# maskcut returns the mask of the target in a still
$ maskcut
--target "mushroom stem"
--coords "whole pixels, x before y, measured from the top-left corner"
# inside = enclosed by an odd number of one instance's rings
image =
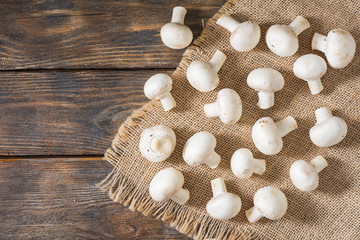
[[[219,18],[216,23],[221,26],[225,28],[231,32],[231,33],[235,31],[236,29],[240,24],[239,22],[238,22],[234,19],[228,14],[225,14]]]
[[[254,207],[251,208],[245,211],[247,218],[249,222],[254,223],[261,219],[264,216]]]
[[[278,129],[280,136],[283,137],[289,133],[297,128],[297,124],[295,119],[293,117],[289,116],[285,118],[284,119],[279,121],[275,123]]]
[[[151,139],[150,146],[151,150],[156,151],[154,152],[165,153],[169,151],[170,150],[172,146],[172,142],[169,136],[156,136]]]
[[[226,185],[225,184],[224,179],[220,177],[221,178],[218,178],[211,180],[211,185],[214,198],[215,197],[218,195],[225,193],[227,193]]]
[[[211,168],[213,169],[217,167],[219,164],[221,160],[220,155],[218,154],[214,151],[208,158],[206,162],[204,163],[206,164]]]
[[[178,6],[173,9],[173,10],[171,22],[182,24],[184,24],[184,19],[187,12],[185,8],[180,6]]]
[[[264,173],[266,169],[266,161],[262,159],[254,159],[256,158],[253,159],[254,165],[254,173],[258,174],[260,175]]]
[[[205,104],[204,107],[205,115],[208,117],[218,117],[219,115],[219,111],[217,102],[213,102],[215,103]]]
[[[180,189],[177,193],[173,195],[170,199],[181,205],[185,204],[188,201],[189,197],[189,191],[182,188],[183,189]]]
[[[311,92],[311,94],[315,95],[319,93],[323,90],[323,86],[321,80],[322,79],[318,79],[318,80],[307,81],[309,88]]]
[[[303,17],[301,16],[297,16],[289,25],[294,31],[296,35],[298,35],[305,30],[310,27],[310,23]]]
[[[312,50],[318,50],[324,53],[326,52],[327,40],[327,36],[322,34],[316,33],[315,33],[312,40]]]
[[[326,160],[326,159],[321,156],[317,156],[317,157],[311,160],[310,163],[312,165],[313,165],[317,173],[321,172],[324,168],[328,166],[328,164]]]
[[[320,108],[315,111],[316,121],[317,121],[316,124],[319,124],[325,121],[333,116],[331,112],[328,108],[324,107],[322,108]]]
[[[160,101],[165,111],[169,111],[170,110],[176,106],[176,103],[170,92],[169,92],[165,94],[160,98]]]
[[[209,61],[208,64],[217,72],[218,72],[224,63],[226,59],[226,55],[222,52],[220,50],[216,50],[215,54],[212,57]]]
[[[259,91],[258,94],[259,99],[258,104],[257,104],[259,108],[263,109],[267,109],[273,106],[274,104],[274,92],[271,92]]]

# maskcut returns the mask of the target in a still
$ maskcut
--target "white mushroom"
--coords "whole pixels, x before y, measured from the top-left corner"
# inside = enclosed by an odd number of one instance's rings
[[[160,171],[155,175],[150,183],[149,190],[150,195],[154,201],[166,201],[170,199],[176,202],[181,205],[185,204],[189,198],[189,191],[182,188],[184,184],[184,178],[182,173],[174,168],[170,167]]]
[[[308,54],[298,58],[295,62],[293,67],[293,71],[296,76],[301,79],[307,81],[310,90],[313,95],[320,93],[323,89],[323,86],[321,82],[321,77],[325,74],[327,70],[327,66],[325,60],[319,56],[318,56],[314,54]]]
[[[334,117],[329,109],[324,107],[318,109],[315,111],[316,119],[316,125],[311,128],[309,133],[311,141],[318,147],[329,147],[334,145],[338,143],[343,140],[347,133],[347,126],[346,122],[342,119],[338,117]]]
[[[143,157],[152,162],[160,162],[166,160],[171,154],[174,151],[176,143],[176,137],[174,131],[170,128],[164,125],[158,125],[153,127],[145,129],[142,133],[140,139],[139,147],[141,153]]]
[[[233,48],[238,51],[243,52],[249,51],[253,49],[259,42],[261,34],[260,28],[257,23],[253,21],[249,21],[240,23],[235,20],[228,14],[224,14],[218,19],[216,23],[221,26],[225,28],[231,32],[230,43]]]
[[[266,164],[265,160],[261,159],[255,159],[252,154],[250,150],[243,148],[242,148],[235,151],[231,158],[231,163],[230,161],[232,171],[235,176],[242,179],[247,179],[251,177],[253,173],[259,174],[260,175],[264,173],[266,169]]]
[[[340,29],[334,29],[329,32],[327,36],[317,33],[314,34],[312,41],[312,50],[318,50],[324,53],[327,59],[330,66],[336,69],[344,68],[351,62],[355,54],[356,46],[355,40],[350,33],[344,30]]]
[[[283,143],[282,138],[290,132],[297,128],[296,120],[293,117],[289,116],[284,119],[275,123],[270,117],[264,117],[258,120],[254,125],[252,129],[252,138],[255,145],[259,151],[267,155],[273,155],[279,153],[283,147]]]
[[[247,79],[247,83],[250,88],[255,89],[258,93],[259,100],[257,104],[259,108],[264,109],[268,109],[274,105],[274,92],[281,90],[284,86],[284,79],[282,75],[277,71],[273,69],[269,68],[259,68],[254,70],[248,75]]]
[[[266,41],[267,45],[271,51],[277,55],[284,57],[293,55],[297,52],[299,44],[298,41],[298,35],[306,29],[310,27],[309,22],[305,18],[301,16],[297,16],[288,26],[284,25],[274,25],[269,28],[266,34]]]
[[[168,23],[161,28],[160,34],[162,42],[168,47],[174,49],[182,49],[186,47],[191,43],[193,38],[193,34],[189,27],[188,28],[185,24],[184,26],[184,20],[186,13],[187,12],[185,8],[180,6],[176,6],[173,10],[172,18],[170,23]]]
[[[217,101],[213,103],[207,104],[204,106],[204,110],[207,117],[220,117],[221,121],[225,124],[232,124],[238,121],[240,118],[242,114],[242,103],[240,97],[234,90],[227,88],[220,90],[218,93]]]
[[[214,151],[216,144],[216,139],[211,133],[206,131],[202,131],[195,134],[186,141],[183,151],[183,157],[186,163],[191,166],[195,166],[201,164],[207,164],[211,168],[216,168],[219,164],[221,160],[220,156]]]
[[[321,156],[317,156],[317,157],[310,161],[310,163],[307,162],[303,160],[298,160],[293,163],[290,168],[290,177],[292,182],[299,190],[304,191],[311,191],[315,190],[318,186],[319,180],[318,173],[328,166],[328,164],[326,160]]]
[[[225,183],[223,178],[218,178],[211,181],[213,196],[206,206],[206,209],[209,215],[215,219],[224,220],[230,219],[236,216],[239,212],[241,208],[242,204],[240,197],[232,193],[228,193],[226,188]]]
[[[147,98],[151,99],[160,100],[161,103],[165,111],[169,111],[170,110],[176,106],[176,103],[172,96],[170,92],[172,88],[172,81],[171,77],[166,74],[164,74],[158,73],[160,74],[156,74],[147,80],[144,86],[144,92]]]
[[[187,71],[187,78],[190,84],[196,89],[202,92],[208,92],[214,89],[218,86],[219,82],[219,78],[217,73],[220,69],[224,63],[226,59],[226,55],[222,52],[217,49],[215,53],[208,63],[198,60],[194,61],[188,66]]]
[[[288,205],[287,198],[281,190],[276,187],[270,186],[259,189],[254,196],[254,207],[245,211],[248,220],[252,223],[256,222],[263,217],[273,220],[277,220],[283,217],[287,210]]]

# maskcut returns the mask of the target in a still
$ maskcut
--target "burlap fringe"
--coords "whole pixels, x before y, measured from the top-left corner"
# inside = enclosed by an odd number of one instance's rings
[[[137,188],[135,183],[122,174],[121,169],[117,166],[116,156],[125,150],[131,131],[141,123],[144,117],[158,102],[153,101],[144,105],[141,109],[134,111],[121,127],[113,141],[112,148],[108,149],[105,155],[105,159],[115,167],[112,171],[102,182],[97,185],[102,191],[107,192],[112,200],[123,204],[133,211],[137,210],[147,216],[150,215],[162,220],[182,233],[195,239],[263,239],[259,235],[246,229],[234,228],[225,221],[221,221],[214,219],[209,216],[179,205],[172,201],[161,203],[154,202],[147,193],[147,189],[141,189]],[[238,0],[230,0],[208,21],[205,28],[201,34],[185,52],[182,61],[172,75],[173,80],[180,76],[180,72],[185,72],[187,67],[192,60],[191,56],[194,51],[200,51],[200,47],[204,46],[204,41],[213,30],[217,20],[224,12],[231,13],[232,7]]]

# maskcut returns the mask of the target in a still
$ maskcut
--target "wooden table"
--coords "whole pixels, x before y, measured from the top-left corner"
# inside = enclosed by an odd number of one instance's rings
[[[193,31],[195,37],[199,35],[205,22],[225,3],[220,0],[196,1],[172,1],[168,0],[142,1],[82,0],[42,1],[2,0],[0,4],[0,188],[0,239],[181,239],[185,237],[159,220],[143,216],[109,200],[107,195],[94,186],[110,172],[111,166],[101,158],[108,147],[118,127],[131,112],[148,101],[143,94],[143,84],[153,74],[160,72],[171,73],[179,63],[184,50],[170,50],[161,43],[159,32],[161,26],[170,20],[173,6],[180,4],[189,10],[185,22]]]

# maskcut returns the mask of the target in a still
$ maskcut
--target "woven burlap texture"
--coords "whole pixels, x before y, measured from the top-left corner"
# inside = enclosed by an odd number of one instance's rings
[[[360,163],[359,159],[360,119],[360,68],[359,49],[354,59],[346,68],[337,70],[329,67],[322,80],[325,89],[318,95],[311,95],[307,83],[295,77],[292,70],[294,60],[305,54],[312,53],[325,57],[320,51],[311,51],[311,39],[315,32],[326,34],[333,28],[343,28],[352,33],[356,42],[360,44],[360,26],[359,22],[360,2],[348,0],[338,1],[317,1],[244,0],[227,2],[215,16],[209,20],[203,32],[186,51],[180,65],[172,75],[173,83],[172,93],[178,106],[169,112],[164,112],[159,102],[153,101],[133,113],[121,127],[105,157],[115,168],[99,186],[109,193],[110,198],[142,213],[160,218],[181,232],[196,239],[214,238],[223,239],[360,239]],[[277,121],[289,116],[295,117],[299,127],[283,138],[284,146],[281,152],[274,156],[263,155],[254,146],[251,136],[252,125],[259,119],[268,116]],[[278,57],[268,49],[264,40],[266,31],[272,24],[288,24],[298,15],[302,15],[310,22],[311,28],[304,31],[299,38],[299,50],[293,57]],[[183,207],[171,201],[158,203],[152,200],[148,191],[149,182],[157,172],[167,167],[173,167],[183,172],[185,179],[184,187],[190,191],[190,199]],[[273,222],[265,218],[251,225],[245,217],[245,211],[253,206],[253,196],[258,189],[270,185],[278,187],[286,194],[289,204],[288,211],[282,219]],[[140,135],[144,129],[163,123],[175,131],[177,139],[175,151],[165,162],[152,163],[142,157],[138,148]],[[328,107],[334,115],[342,118],[348,123],[348,134],[342,142],[332,147],[326,148],[318,148],[310,141],[309,130],[315,123],[314,110],[324,106]],[[221,162],[217,169],[211,169],[205,165],[194,167],[187,165],[182,158],[182,150],[187,139],[197,132],[206,130],[212,132],[217,140],[216,152],[221,155]],[[219,72],[220,84],[214,91],[202,93],[191,87],[186,78],[186,69],[193,60],[209,60],[217,48],[227,55],[227,60]],[[267,67],[280,71],[285,78],[285,87],[280,91],[275,93],[275,106],[268,110],[261,110],[256,105],[258,98],[256,92],[248,87],[246,81],[247,76],[253,69]],[[254,20],[260,25],[262,33],[260,42],[253,51],[245,53],[236,52],[229,44],[230,32],[214,23],[223,13],[228,13],[240,22]],[[224,178],[229,192],[239,195],[242,200],[242,208],[239,214],[231,220],[221,221],[213,219],[206,213],[205,206],[212,196],[210,181],[218,177]],[[219,118],[208,118],[204,116],[203,106],[216,100],[218,91],[223,88],[230,88],[239,93],[243,104],[243,114],[239,122],[233,125],[224,125]],[[320,173],[320,185],[314,192],[302,192],[295,188],[289,179],[289,168],[294,161],[301,159],[308,161],[320,154],[327,159],[329,166]],[[267,169],[263,175],[253,175],[250,179],[242,180],[235,177],[230,170],[230,159],[233,152],[240,148],[249,148],[256,158],[266,159]]]

